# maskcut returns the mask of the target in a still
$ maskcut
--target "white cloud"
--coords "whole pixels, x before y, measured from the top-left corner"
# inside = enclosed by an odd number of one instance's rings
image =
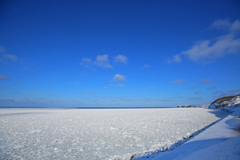
[[[0,46],[0,62],[3,63],[14,62],[18,61],[18,57],[16,55],[12,54],[6,54],[5,51],[6,51],[4,47]]]
[[[113,79],[115,82],[119,81],[123,81],[127,78],[123,75],[117,74],[113,77]]]
[[[191,89],[196,88],[198,87],[196,86],[190,86]]]
[[[233,32],[238,31],[240,30],[240,21],[238,20],[237,20],[234,22],[233,23],[231,27],[231,29]]]
[[[175,81],[172,81],[169,83],[174,84],[180,84],[184,82],[184,80],[183,79],[179,79]]]
[[[18,57],[16,55],[10,54],[3,54],[0,58],[0,62],[3,63],[15,62],[18,61]]]
[[[170,59],[167,61],[165,62],[169,64],[174,63],[180,63],[182,61],[181,54],[176,54],[178,55],[174,55],[172,59]]]
[[[81,65],[87,68],[91,68],[93,64],[92,65],[92,60],[89,58],[82,58],[81,63],[80,61],[80,65]]]
[[[236,89],[227,91],[223,91],[219,90],[221,91],[215,91],[214,93],[216,98],[217,97],[218,98],[226,96],[232,96],[240,93],[240,89]]]
[[[17,61],[18,58],[16,58],[18,57],[12,54],[4,54],[2,57],[9,60],[14,61],[14,62]]]
[[[12,79],[6,76],[0,75],[0,80],[10,80]]]
[[[118,63],[127,64],[128,60],[129,59],[125,56],[123,55],[119,55],[115,57],[114,60],[117,64]]]
[[[112,63],[113,63],[113,62],[127,65],[128,61],[128,58],[125,56],[120,54],[120,55],[114,57],[114,60],[112,61],[109,60],[109,55],[105,54],[103,55],[97,55],[95,60],[93,60],[89,58],[82,58],[80,64],[81,65],[85,67],[86,68],[95,69],[97,67],[107,68],[111,68],[114,67],[110,64]]]
[[[173,61],[177,63],[180,63],[182,61],[182,57],[181,59],[180,55],[176,55],[173,57]]]
[[[194,45],[193,47],[187,50],[182,52],[181,54],[185,56],[192,61],[197,62],[202,62],[207,61],[208,63],[217,58],[219,58],[229,54],[238,53],[240,50],[240,39],[234,39],[234,37],[232,36],[226,36],[221,38],[220,38],[213,42],[213,40],[206,40]]]
[[[210,86],[212,87],[208,87],[207,90],[212,90],[216,88],[216,86]]]
[[[87,94],[95,94],[97,92],[95,91],[87,91],[83,93]]]
[[[200,85],[201,84],[209,83],[213,81],[212,79],[208,79],[200,81]]]
[[[75,84],[78,85],[79,83],[80,82],[76,81]]]
[[[110,87],[106,86],[105,85],[104,89],[108,89]]]
[[[194,94],[201,94],[203,92],[199,91],[195,91],[197,92],[194,92]]]
[[[123,84],[118,84],[115,86],[120,87],[125,87],[127,85]]]
[[[106,55],[99,55],[96,57],[96,61],[94,63],[95,65],[100,67],[107,68],[111,68],[113,67],[109,64],[108,55],[104,54]]]
[[[219,29],[227,31],[227,34],[225,34],[219,37],[213,39],[207,40],[202,41],[197,43],[190,48],[184,51],[179,54],[174,55],[174,56],[170,61],[169,59],[168,63],[176,62],[179,63],[181,62],[183,57],[184,57],[194,62],[206,63],[210,63],[214,61],[218,58],[220,58],[230,54],[236,54],[240,52],[240,38],[238,38],[238,36],[240,29],[240,21],[238,20],[235,21],[231,23],[229,20],[216,20],[218,21],[214,21],[210,28],[213,29]]]
[[[218,29],[223,30],[230,32],[236,32],[240,30],[240,21],[238,20],[235,21],[231,23],[229,19],[223,19],[225,20],[220,19],[215,21],[214,21],[210,27],[210,28],[214,29]]]
[[[226,30],[230,30],[231,26],[231,24],[229,20],[227,19],[222,20],[224,19],[222,19],[218,19],[220,20],[215,20],[210,27],[212,29],[217,29]]]
[[[231,90],[228,92],[235,92],[233,93],[237,92],[236,93],[240,92],[240,89],[234,89],[236,90]]]
[[[89,58],[82,58],[80,64],[81,65],[87,68],[101,67],[106,68],[112,68],[111,64],[110,64],[108,59],[108,55],[104,54],[106,55],[99,55],[97,56],[95,61],[91,61],[93,60]]]

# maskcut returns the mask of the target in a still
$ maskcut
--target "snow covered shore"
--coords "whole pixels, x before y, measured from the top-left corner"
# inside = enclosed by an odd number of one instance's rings
[[[236,115],[240,115],[240,107],[234,113],[221,120],[204,131],[198,135],[194,137],[181,146],[177,148],[172,151],[171,150],[164,152],[159,153],[161,154],[151,154],[140,157],[134,160],[194,160],[234,160],[239,160],[240,158],[240,118]]]
[[[205,105],[201,108],[212,108],[220,110],[224,110],[232,113],[232,114],[221,120],[204,131],[198,135],[194,137],[181,146],[177,148],[172,151],[167,151],[159,154],[153,153],[147,154],[144,156],[133,159],[138,160],[196,160],[240,160],[240,95],[232,96],[220,98],[215,101],[209,105]]]
[[[180,108],[173,108],[171,109],[104,109],[100,110],[94,109],[90,110],[84,109],[0,109],[0,159],[22,159],[26,160],[35,159],[63,159],[100,160],[118,159],[129,160],[132,155],[142,155],[147,152],[149,153],[160,149],[164,150],[169,148],[177,142],[180,143],[184,141],[200,130],[229,114],[220,110],[213,110],[197,108],[182,109]]]

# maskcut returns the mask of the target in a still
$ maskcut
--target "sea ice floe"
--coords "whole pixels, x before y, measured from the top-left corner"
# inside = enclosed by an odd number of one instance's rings
[[[114,159],[129,160],[132,155],[142,155],[146,152],[164,151],[177,142],[185,141],[182,139],[191,136],[194,132],[198,131],[223,117],[228,114],[222,111],[216,111],[205,109],[196,108],[184,109],[179,109],[107,109],[101,110],[89,109],[91,110],[83,109],[28,109],[0,109],[0,159],[22,159],[26,160],[39,159],[71,159],[92,160],[112,160]]]

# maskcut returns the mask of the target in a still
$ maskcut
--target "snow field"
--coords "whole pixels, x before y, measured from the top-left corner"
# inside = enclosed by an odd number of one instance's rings
[[[148,152],[153,152],[157,150],[166,149],[175,143],[180,141],[225,116],[226,112],[199,108],[179,109],[176,108],[170,109],[162,109],[73,109],[0,109],[0,159],[22,159],[26,160],[35,159],[61,159],[102,160],[110,160],[117,159],[128,160],[134,154],[138,155],[143,155]]]

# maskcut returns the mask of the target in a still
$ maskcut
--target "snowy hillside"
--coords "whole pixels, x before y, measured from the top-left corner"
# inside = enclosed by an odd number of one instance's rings
[[[240,95],[235,95],[237,96],[229,96],[220,98],[211,103],[209,107],[207,107],[211,109],[220,108],[226,107],[229,108],[235,108],[240,106]]]

